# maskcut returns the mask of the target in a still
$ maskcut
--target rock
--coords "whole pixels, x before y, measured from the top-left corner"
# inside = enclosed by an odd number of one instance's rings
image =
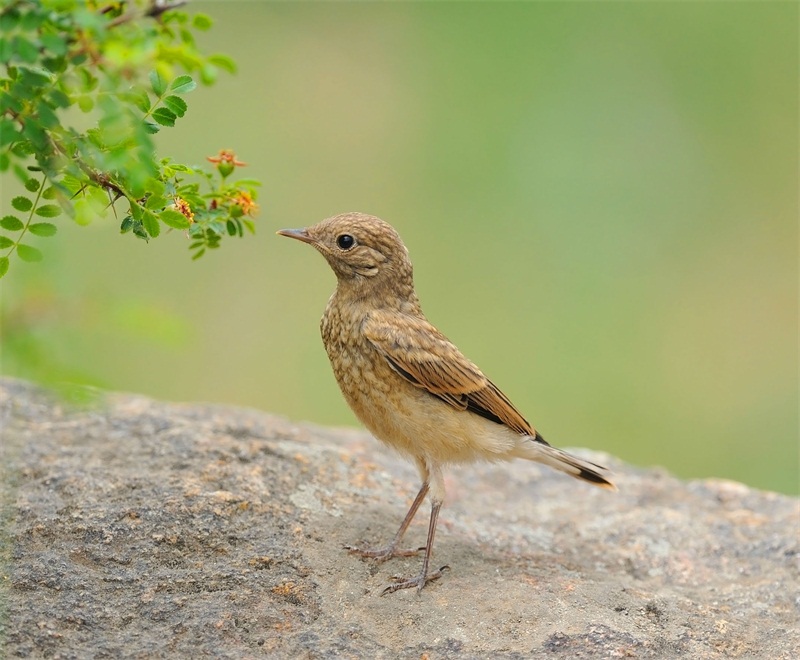
[[[615,470],[619,494],[596,489],[535,464],[522,462],[451,469],[435,550],[435,563],[452,569],[420,594],[410,590],[380,596],[393,574],[416,575],[420,558],[402,558],[381,565],[347,554],[343,544],[388,541],[418,488],[416,470],[360,431],[320,428],[249,410],[209,405],[160,403],[140,396],[108,395],[102,406],[74,409],[30,384],[0,380],[2,538],[0,542],[0,638],[6,657],[111,658],[217,657],[492,658],[796,658],[800,648],[798,582],[798,500],[719,480],[682,482],[659,470],[633,468],[607,456],[585,453]],[[423,544],[428,508],[409,529],[409,544]]]

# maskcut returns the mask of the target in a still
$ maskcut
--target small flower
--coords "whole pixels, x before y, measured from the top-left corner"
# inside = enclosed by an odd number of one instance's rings
[[[234,217],[238,217],[242,215],[247,215],[254,216],[258,210],[258,206],[249,192],[240,189],[235,195],[230,198],[232,204],[231,213]]]
[[[222,149],[216,157],[207,157],[207,161],[217,164],[217,168],[222,177],[224,178],[231,174],[236,167],[242,167],[247,165],[247,164],[238,160],[233,150],[226,149]]]
[[[194,223],[194,215],[188,202],[180,197],[174,197],[174,208],[186,217],[190,223]]]

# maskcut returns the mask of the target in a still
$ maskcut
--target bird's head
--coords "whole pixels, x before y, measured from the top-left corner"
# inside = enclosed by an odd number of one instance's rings
[[[279,235],[290,237],[312,245],[323,255],[338,278],[340,287],[362,297],[372,292],[389,291],[400,296],[413,294],[413,281],[412,268],[407,249],[393,226],[374,216],[356,212],[351,212],[329,218],[315,225],[302,229],[288,229],[277,231]]]

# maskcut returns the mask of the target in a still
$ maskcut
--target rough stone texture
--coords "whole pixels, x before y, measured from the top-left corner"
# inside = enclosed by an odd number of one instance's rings
[[[381,658],[784,658],[800,657],[798,623],[798,500],[724,481],[682,482],[661,471],[636,469],[604,456],[595,457],[616,470],[620,493],[607,493],[527,462],[453,469],[437,539],[435,561],[453,569],[419,595],[411,590],[379,596],[393,573],[416,574],[420,559],[410,558],[377,564],[346,554],[343,544],[390,539],[418,487],[416,471],[361,432],[296,424],[261,412],[216,406],[166,404],[138,396],[111,395],[100,408],[73,410],[25,382],[0,381],[3,527],[0,548],[0,641],[7,657],[100,658],[218,657]],[[428,507],[410,531],[410,543],[423,543]]]

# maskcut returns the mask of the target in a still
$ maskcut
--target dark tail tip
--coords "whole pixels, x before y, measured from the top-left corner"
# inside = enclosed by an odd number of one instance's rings
[[[613,482],[596,472],[584,469],[580,469],[577,477],[586,481],[602,487],[609,488],[616,491],[618,489]]]

